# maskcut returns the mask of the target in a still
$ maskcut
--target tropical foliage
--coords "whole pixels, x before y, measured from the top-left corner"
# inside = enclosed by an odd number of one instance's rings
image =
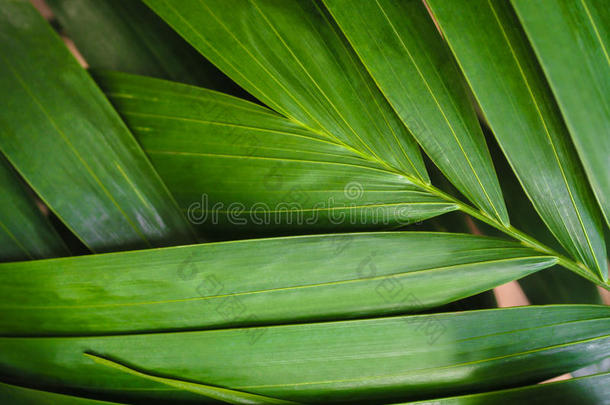
[[[599,293],[609,289],[607,251],[610,137],[610,8],[601,0],[46,0],[55,17],[44,19],[27,0],[0,0],[0,262],[0,396],[9,404],[375,403],[464,404],[493,403],[605,403],[610,396],[610,312]],[[491,289],[517,279],[533,306],[498,308]],[[579,377],[553,383],[537,384],[570,371]],[[65,44],[70,39],[87,64],[81,65]]]

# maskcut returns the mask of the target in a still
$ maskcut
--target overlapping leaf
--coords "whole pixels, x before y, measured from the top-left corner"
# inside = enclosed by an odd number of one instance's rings
[[[478,293],[553,265],[555,260],[513,242],[461,234],[414,232],[390,232],[279,238],[213,243],[194,246],[130,252],[0,265],[0,294],[3,298],[0,308],[5,315],[0,320],[0,335],[72,335],[220,327],[346,318],[421,311]]]
[[[39,259],[67,255],[68,250],[60,237],[36,205],[34,200],[18,176],[18,175],[0,153],[0,214],[0,261],[13,261],[31,259]]]
[[[404,403],[399,405],[478,405],[482,404],[509,405],[520,403],[545,404],[553,405],[559,403],[565,404],[576,403],[583,405],[596,405],[603,404],[610,395],[610,373],[596,375],[545,384],[538,384],[516,388],[483,393],[464,395],[460,396]]]
[[[490,216],[508,225],[508,216],[490,156],[473,108],[468,97],[465,83],[447,47],[443,42],[423,3],[418,1],[374,1],[324,0],[333,16],[399,116],[430,157],[460,191]],[[403,20],[408,15],[408,24]]]
[[[28,1],[2,0],[0,16],[0,86],[3,90],[3,96],[0,100],[0,149],[19,172],[45,202],[88,247],[95,251],[102,251],[193,242],[190,229],[167,191],[134,139],[97,86],[73,58],[53,31]]]
[[[246,94],[241,89],[204,58],[139,0],[124,1],[120,0],[48,0],[49,4],[62,26],[74,41],[90,67],[96,69],[107,69],[169,79],[215,89],[234,94]]]
[[[542,1],[513,0],[512,2],[545,72],[571,134],[589,180],[607,221],[610,221],[610,182],[608,174],[610,170],[610,51],[608,42],[610,37],[610,8],[605,0],[588,0],[572,1],[568,0]]]
[[[541,217],[554,235],[572,255],[583,262],[603,280],[607,280],[606,252],[599,209],[587,183],[583,179],[585,175],[562,118],[541,70],[513,11],[508,3],[485,0],[454,1],[430,0],[429,4],[474,93],[491,128],[525,190]]]
[[[338,143],[346,144],[364,158],[411,175],[425,182],[428,178],[416,143],[387,102],[325,11],[320,9],[316,2],[279,0],[250,2],[238,0],[215,0],[209,1],[187,0],[179,2],[160,0],[144,1],[198,50],[225,73],[253,95],[281,114]]]
[[[530,384],[602,359],[610,354],[610,309],[605,306],[569,306],[526,307],[336,322],[314,323],[254,328],[89,337],[68,337],[0,338],[0,372],[5,373],[9,371],[19,379],[36,381],[39,385],[106,394],[121,392],[128,401],[138,399],[151,402],[171,398],[175,403],[194,394],[99,364],[82,353],[92,353],[150,374],[221,387],[286,400],[323,403],[357,397],[361,400],[417,399],[451,395],[468,390],[491,390],[522,384]]]
[[[112,402],[100,401],[91,399],[39,390],[18,386],[10,384],[0,383],[0,395],[5,403],[13,405],[30,405],[34,404],[39,405],[115,405],[118,403]]]
[[[401,225],[438,215],[456,209],[456,205],[430,193],[407,177],[376,162],[365,159],[343,144],[299,125],[265,108],[249,102],[207,90],[149,78],[109,73],[96,76],[98,81],[132,130],[189,219],[209,232],[253,232],[304,229],[378,228]]]
[[[602,304],[602,300],[595,284],[588,280],[558,265],[527,276],[518,281],[529,301],[532,305],[555,304]],[[564,251],[542,221],[524,192],[520,184],[498,146],[494,143],[491,150],[509,212],[520,213],[512,218],[512,225],[532,236],[546,245],[562,253]],[[479,223],[479,228],[484,234],[492,236],[502,236],[501,231]]]

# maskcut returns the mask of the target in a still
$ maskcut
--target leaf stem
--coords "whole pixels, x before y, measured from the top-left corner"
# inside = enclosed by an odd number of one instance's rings
[[[589,269],[582,263],[573,260],[563,255],[534,238],[510,225],[506,226],[499,221],[487,215],[483,212],[461,201],[432,185],[420,181],[409,176],[409,180],[433,194],[443,199],[456,205],[459,210],[483,222],[516,239],[526,246],[545,254],[557,258],[557,263],[596,284],[608,290],[609,286],[601,280]]]

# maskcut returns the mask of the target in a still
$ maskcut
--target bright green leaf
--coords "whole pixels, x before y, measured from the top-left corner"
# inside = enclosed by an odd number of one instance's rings
[[[444,304],[478,293],[553,265],[556,259],[538,253],[517,243],[498,239],[461,234],[414,232],[390,232],[292,237],[213,243],[191,246],[19,263],[0,264],[0,308],[5,314],[0,320],[0,335],[65,335],[172,330],[349,318],[420,311]]]
[[[337,143],[343,143],[354,149],[362,158],[411,175],[424,181],[428,180],[418,147],[409,132],[395,114],[329,16],[316,2],[276,0],[260,2],[247,2],[239,0],[185,0],[178,2],[162,0],[145,0],[150,7],[206,57],[245,89],[273,109],[292,120]]]
[[[324,0],[333,16],[399,116],[430,157],[460,191],[490,216],[508,225],[508,216],[490,156],[483,135],[467,93],[465,83],[457,66],[422,3],[418,1],[378,1]],[[408,24],[403,20],[408,15]]]

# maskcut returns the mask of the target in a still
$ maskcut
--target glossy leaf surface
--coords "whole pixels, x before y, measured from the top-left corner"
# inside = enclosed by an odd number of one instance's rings
[[[112,73],[97,75],[98,81],[136,136],[157,170],[191,221],[210,233],[225,231],[251,233],[277,231],[385,228],[425,219],[456,209],[456,205],[432,194],[410,178],[373,161],[364,159],[352,149],[335,140],[308,129],[265,108],[249,102],[204,89],[148,78]]]
[[[587,182],[582,181],[585,175],[560,113],[544,75],[509,3],[484,0],[454,1],[430,0],[429,4],[476,97],[489,124],[501,147],[534,206],[550,230],[572,256],[582,261],[603,280],[607,280],[606,250],[603,240],[602,222],[596,202]]]
[[[416,143],[376,86],[327,13],[315,2],[292,0],[278,0],[247,2],[239,0],[184,1],[146,0],[148,5],[207,58],[250,93],[279,113],[323,136],[353,148],[363,158],[427,181],[427,175]]]
[[[605,0],[552,0],[533,1],[513,0],[512,2],[545,72],[571,134],[589,180],[607,221],[610,221],[610,128],[610,8]]]
[[[397,113],[429,156],[460,191],[490,216],[508,225],[508,216],[490,156],[482,132],[467,94],[464,80],[447,47],[443,42],[423,3],[416,1],[374,1],[324,0],[331,13]],[[405,16],[410,16],[407,24],[404,20]]]
[[[38,384],[108,393],[120,391],[128,399],[172,398],[177,401],[193,394],[99,364],[82,353],[92,353],[149,373],[292,401],[322,403],[352,399],[356,394],[361,401],[372,400],[413,399],[456,394],[465,390],[491,390],[519,384],[531,384],[602,359],[610,354],[610,308],[598,306],[548,306],[513,308],[363,320],[193,332],[140,334],[117,336],[49,338],[0,338],[0,371],[21,379],[36,380]]]
[[[102,251],[184,243],[192,241],[190,228],[181,215],[174,202],[136,142],[100,90],[67,50],[61,41],[28,1],[2,0],[0,18],[0,85],[5,96],[0,99],[0,147],[8,159],[42,199],[92,251]]]
[[[0,265],[0,296],[4,297],[0,307],[5,314],[0,320],[0,335],[73,335],[190,329],[348,318],[420,311],[478,293],[553,265],[555,260],[513,242],[471,235],[421,232],[389,232],[279,238],[213,243],[195,246],[139,251]]]

